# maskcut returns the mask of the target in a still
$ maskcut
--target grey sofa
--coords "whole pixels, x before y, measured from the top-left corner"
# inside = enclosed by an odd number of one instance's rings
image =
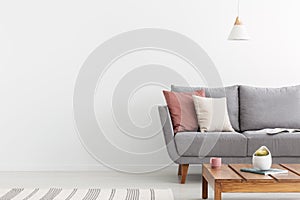
[[[174,136],[171,118],[167,106],[159,106],[159,113],[166,145],[170,158],[179,165],[178,175],[181,175],[181,183],[185,183],[187,173],[189,164],[196,164],[209,163],[210,157],[222,157],[223,163],[251,163],[252,155],[260,146],[265,145],[270,149],[273,157],[273,163],[300,163],[300,133],[282,133],[275,135],[269,135],[266,133],[258,130],[268,128],[300,128],[300,86],[295,86],[279,88],[260,88],[245,86],[232,86],[223,88],[205,88],[207,97],[226,97],[229,117],[235,132],[211,132],[207,133],[191,132],[179,132]],[[186,92],[201,89],[200,87],[188,87],[172,86],[170,90],[180,92]]]

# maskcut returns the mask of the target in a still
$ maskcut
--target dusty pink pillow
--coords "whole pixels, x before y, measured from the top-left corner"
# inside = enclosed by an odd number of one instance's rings
[[[201,96],[201,97],[205,97],[205,91],[203,90],[196,90],[198,91],[190,92],[177,92],[163,91],[171,117],[174,131],[174,133],[185,131],[197,131],[198,127],[198,125],[196,113],[193,101],[192,95]]]

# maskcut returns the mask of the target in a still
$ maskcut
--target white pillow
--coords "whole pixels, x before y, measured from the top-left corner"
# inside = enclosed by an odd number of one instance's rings
[[[199,127],[201,132],[230,132],[234,131],[230,122],[228,114],[227,107],[226,98],[211,98],[201,97],[193,95],[193,100],[197,116],[198,122]]]

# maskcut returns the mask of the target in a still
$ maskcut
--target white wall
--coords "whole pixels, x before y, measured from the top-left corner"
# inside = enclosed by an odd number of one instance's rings
[[[63,1],[14,0],[0,2],[0,89],[1,93],[0,104],[0,170],[4,170],[95,169],[99,166],[83,148],[76,134],[73,117],[72,100],[75,80],[82,64],[89,54],[100,44],[115,35],[130,30],[147,27],[162,28],[176,31],[189,37],[201,45],[212,59],[217,67],[225,85],[238,84],[246,84],[260,86],[278,86],[299,84],[300,62],[299,56],[300,48],[300,30],[299,26],[300,12],[300,0],[241,0],[240,16],[249,31],[252,40],[245,42],[232,42],[226,40],[236,16],[236,0],[165,0],[73,1],[69,0]]]

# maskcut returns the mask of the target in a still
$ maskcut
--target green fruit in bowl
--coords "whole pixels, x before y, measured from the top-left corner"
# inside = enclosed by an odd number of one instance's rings
[[[265,148],[261,148],[257,150],[254,155],[257,156],[265,156],[269,155],[269,153],[267,149]]]

